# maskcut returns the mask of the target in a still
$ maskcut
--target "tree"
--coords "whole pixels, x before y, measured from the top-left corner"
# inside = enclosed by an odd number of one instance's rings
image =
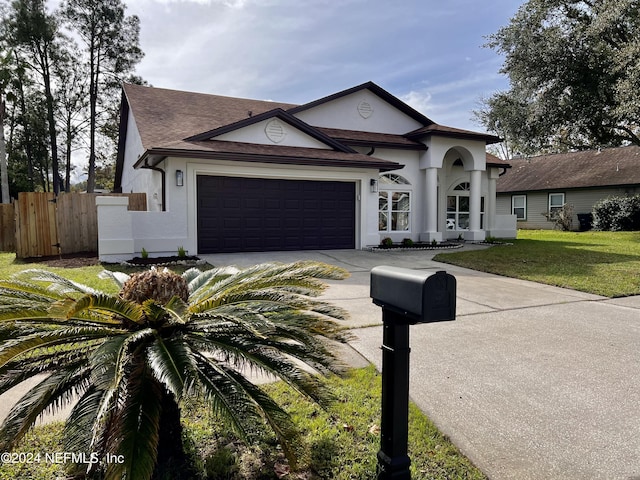
[[[0,181],[1,203],[5,204],[10,203],[7,154],[5,137],[4,133],[6,104],[5,100],[7,92],[7,88],[11,80],[11,73],[10,69],[11,59],[11,52],[0,58]]]
[[[510,90],[498,92],[484,102],[479,119],[486,128],[507,138],[523,153],[540,153],[592,148],[602,146],[616,146],[626,143],[640,144],[640,0],[528,0],[518,11],[508,25],[489,37],[488,46],[506,57],[501,71],[510,79]]]
[[[88,87],[84,65],[76,61],[81,56],[77,49],[70,47],[60,57],[54,68],[57,76],[60,80],[60,85],[57,91],[58,117],[63,141],[63,148],[65,163],[65,192],[71,192],[72,153],[79,148],[77,144],[88,124],[87,111],[88,103],[87,99]]]
[[[137,16],[125,16],[125,7],[121,0],[65,0],[61,6],[61,10],[69,25],[80,37],[84,43],[86,54],[89,78],[89,105],[90,111],[88,176],[87,181],[87,192],[93,192],[95,188],[96,148],[96,137],[102,121],[100,108],[105,93],[113,93],[114,84],[119,87],[119,82],[114,82],[114,79],[122,79],[132,71],[143,55],[139,45],[139,20]]]
[[[174,466],[169,479],[190,478],[181,443],[180,404],[189,397],[199,397],[241,437],[250,440],[258,425],[266,425],[272,429],[289,458],[294,459],[295,430],[290,418],[263,390],[244,377],[246,371],[258,371],[277,377],[318,403],[328,399],[316,376],[301,367],[301,363],[319,372],[337,371],[336,361],[325,339],[343,340],[334,319],[343,317],[342,311],[314,298],[323,288],[320,278],[345,278],[347,271],[318,262],[300,262],[292,264],[264,264],[245,269],[219,268],[203,272],[191,268],[181,276],[168,271],[152,270],[130,276],[107,272],[121,287],[119,295],[108,295],[44,270],[27,270],[0,284],[0,393],[40,373],[49,373],[13,407],[0,428],[0,449],[13,448],[43,412],[73,402],[75,393],[79,398],[65,425],[66,448],[70,451],[96,452],[101,460],[106,453],[121,455],[125,463],[95,464],[89,468],[110,478],[148,479]]]
[[[52,65],[56,60],[56,39],[59,34],[57,24],[54,18],[46,12],[44,0],[17,0],[12,3],[13,11],[11,22],[11,30],[15,46],[25,48],[30,54],[31,66],[41,77],[44,90],[51,156],[52,178],[53,190],[55,194],[59,194],[59,173],[56,123],[52,73]]]

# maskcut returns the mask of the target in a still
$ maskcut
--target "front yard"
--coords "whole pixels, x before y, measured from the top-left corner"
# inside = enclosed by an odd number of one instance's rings
[[[435,260],[481,271],[563,287],[609,297],[640,295],[640,232],[568,232],[544,230],[519,230],[517,239],[510,245],[498,246],[484,250],[438,254]]]
[[[380,401],[381,383],[379,373],[371,366],[364,369],[352,370],[344,377],[331,376],[322,381],[337,399],[325,410],[295,394],[281,382],[271,384],[264,387],[293,418],[301,434],[298,445],[299,469],[290,472],[282,460],[282,453],[273,436],[265,433],[254,446],[247,447],[240,444],[203,405],[196,402],[183,404],[184,445],[199,474],[199,479],[272,479],[281,478],[307,480],[334,479],[375,479],[376,457],[380,442]],[[412,461],[412,479],[474,479],[481,480],[487,478],[443,436],[422,412],[412,404],[410,410],[409,448]],[[30,478],[38,480],[61,478],[65,475],[65,446],[61,443],[63,426],[60,422],[35,427],[28,436],[13,452],[19,455],[16,462],[0,462],[0,480],[19,478]],[[118,292],[111,281],[97,279],[97,274],[104,268],[98,264],[79,268],[54,268],[43,265],[18,262],[13,254],[4,254],[0,255],[0,278],[5,279],[19,271],[31,268],[46,268],[73,280],[110,293]]]

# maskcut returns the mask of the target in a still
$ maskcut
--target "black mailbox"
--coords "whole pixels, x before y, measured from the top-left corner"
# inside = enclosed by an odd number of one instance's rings
[[[375,304],[401,315],[392,317],[395,319],[404,318],[410,324],[454,320],[456,309],[456,281],[455,277],[443,271],[429,272],[389,266],[381,266],[371,269],[371,287],[370,294]]]

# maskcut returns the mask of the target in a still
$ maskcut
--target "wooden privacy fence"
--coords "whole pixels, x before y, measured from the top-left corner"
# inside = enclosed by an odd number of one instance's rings
[[[128,194],[92,194],[78,193],[60,194],[57,198],[51,192],[21,192],[13,206],[15,211],[13,224],[16,256],[20,258],[41,257],[86,252],[96,252],[98,243],[97,209],[94,200],[98,196],[129,196],[129,210],[146,211],[146,193]],[[3,251],[9,251],[3,243]]]
[[[0,251],[11,252],[15,252],[15,214],[14,203],[8,204],[0,204]]]

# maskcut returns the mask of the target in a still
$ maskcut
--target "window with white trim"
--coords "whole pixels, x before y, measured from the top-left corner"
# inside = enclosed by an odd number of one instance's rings
[[[512,200],[511,211],[512,214],[515,215],[517,220],[526,220],[527,216],[527,200],[526,195],[513,195],[511,199]]]
[[[550,220],[555,218],[562,209],[565,203],[565,193],[550,193],[548,199],[548,209],[549,215],[548,217]]]
[[[404,177],[394,174],[385,174],[380,176],[379,181],[380,190],[379,193],[379,232],[410,231],[411,197],[410,184]]]
[[[462,182],[453,188],[454,195],[447,195],[447,207],[446,230],[469,230],[470,222],[470,182]],[[484,228],[485,197],[481,197],[481,222],[480,229]]]

